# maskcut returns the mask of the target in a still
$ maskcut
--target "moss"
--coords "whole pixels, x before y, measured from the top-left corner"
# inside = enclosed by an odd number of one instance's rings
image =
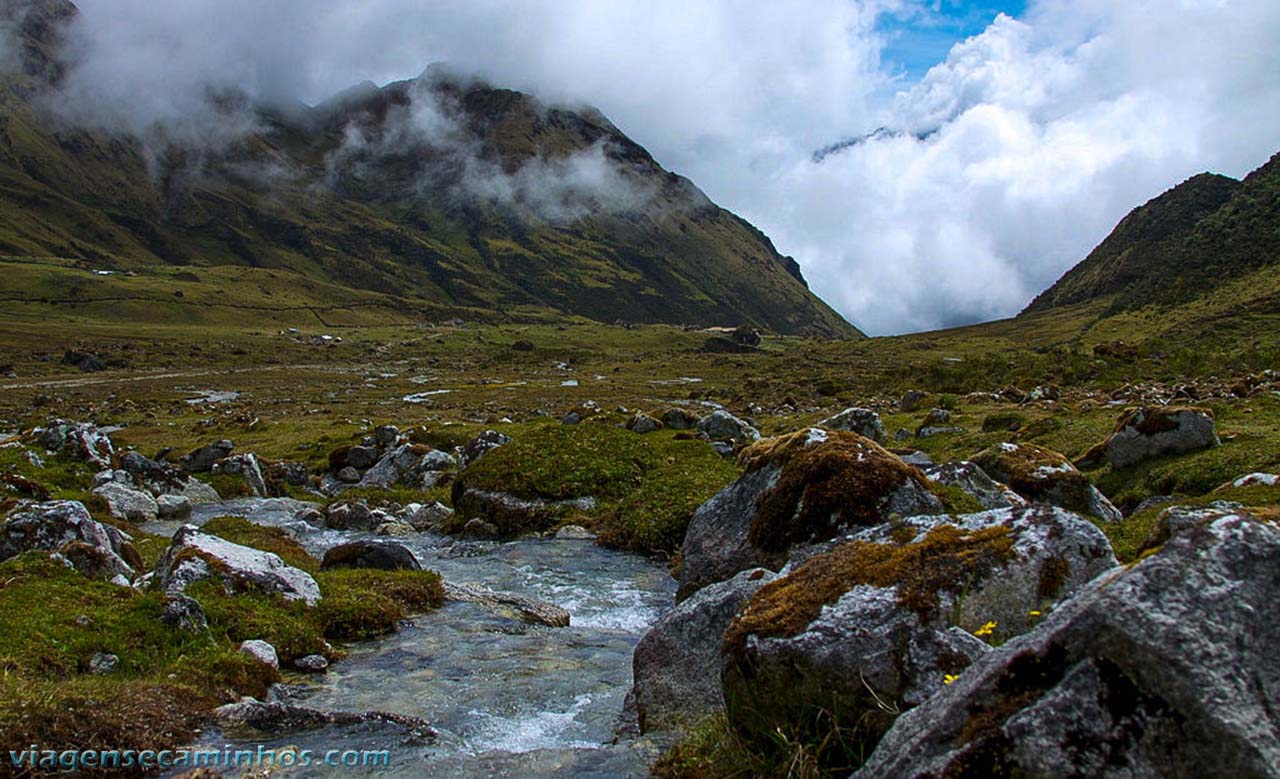
[[[237,474],[221,473],[201,473],[194,476],[212,487],[222,499],[230,499],[244,497],[251,497],[253,493],[251,488],[245,478]]]
[[[1070,565],[1066,560],[1059,558],[1052,558],[1047,560],[1041,565],[1038,582],[1038,596],[1042,601],[1055,599],[1061,591],[1070,574]]]
[[[985,510],[978,499],[958,486],[942,484],[928,480],[927,485],[929,489],[942,503],[946,513],[953,515],[960,515],[978,513]]]
[[[853,433],[830,432],[824,442],[808,444],[810,433],[806,430],[756,443],[742,453],[740,460],[750,472],[771,465],[782,466],[776,485],[758,497],[749,535],[750,543],[767,552],[782,553],[797,541],[819,541],[833,538],[842,527],[871,525],[882,521],[880,506],[888,495],[912,478],[924,486],[927,482],[919,471],[868,439]]]
[[[747,636],[788,637],[804,631],[820,614],[823,607],[833,604],[846,592],[860,584],[882,587],[895,587],[898,603],[927,617],[934,614],[941,605],[941,593],[958,594],[1011,558],[1013,542],[1006,527],[993,527],[971,532],[951,525],[939,525],[918,542],[905,544],[850,542],[803,563],[791,573],[762,587],[725,632],[723,650],[744,661]]]
[[[1057,481],[1075,476],[1084,479],[1082,475],[1075,473],[1075,469],[1064,455],[1036,444],[1020,443],[1016,444],[1002,444],[985,450],[973,458],[975,463],[994,478],[1005,483],[1017,492],[1036,494],[1044,489],[1046,481]],[[1065,470],[1065,472],[1045,475],[1045,471]]]

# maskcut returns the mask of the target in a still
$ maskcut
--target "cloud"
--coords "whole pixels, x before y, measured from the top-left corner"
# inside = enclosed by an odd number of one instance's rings
[[[364,78],[380,83],[411,76],[437,60],[553,102],[593,104],[667,167],[689,177],[713,199],[763,228],[784,253],[795,255],[815,291],[872,334],[900,332],[1011,315],[1085,254],[1127,210],[1202,169],[1240,176],[1275,152],[1280,107],[1280,6],[1270,0],[1034,0],[1019,19],[999,17],[913,84],[881,63],[886,18],[903,25],[937,12],[932,0],[810,0],[749,6],[729,1],[620,0],[567,7],[557,0],[275,0],[173,0],[79,0],[78,66],[67,87],[81,118],[217,146],[252,125],[239,100],[314,103]],[[572,215],[581,190],[625,193],[601,148],[572,160],[500,174],[471,166],[473,191]],[[814,150],[882,128],[887,131],[814,162]]]

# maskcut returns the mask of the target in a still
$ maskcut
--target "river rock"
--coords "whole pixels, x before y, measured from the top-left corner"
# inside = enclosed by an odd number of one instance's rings
[[[76,459],[82,460],[99,469],[109,468],[114,454],[114,447],[108,435],[101,429],[91,424],[70,422],[62,419],[55,419],[43,427],[34,431],[38,442],[48,450]]]
[[[741,455],[746,473],[695,511],[684,540],[678,599],[682,600],[701,587],[730,578],[741,571],[758,566],[778,570],[787,560],[793,546],[827,541],[853,528],[883,523],[891,517],[943,512],[943,505],[930,490],[924,475],[869,439],[850,433],[813,428],[757,443]]]
[[[181,594],[194,582],[209,579],[219,580],[228,593],[248,588],[280,594],[288,600],[299,600],[314,606],[321,598],[319,587],[309,574],[286,564],[275,554],[235,544],[207,533],[192,525],[184,525],[176,533],[171,544],[156,566],[156,583],[168,595]]]
[[[214,473],[236,475],[242,477],[255,497],[268,497],[268,490],[259,459],[254,453],[244,453],[224,458],[214,463],[212,469]]]
[[[553,627],[566,627],[570,625],[571,616],[567,610],[550,603],[514,593],[496,591],[480,585],[445,581],[443,585],[446,600],[475,603],[492,609],[501,610],[510,609],[516,611],[524,621]]]
[[[438,531],[451,519],[454,513],[453,509],[437,501],[427,505],[417,504],[410,504],[405,506],[401,514],[401,519],[409,524],[417,532]]]
[[[972,459],[979,467],[993,478],[1010,486],[1015,492],[1034,502],[1045,502],[1095,517],[1108,523],[1122,520],[1122,513],[1062,454],[1033,444],[1000,443],[981,452]]]
[[[675,407],[668,410],[662,415],[662,421],[665,427],[674,430],[691,430],[696,428],[699,420],[695,415],[682,408]]]
[[[57,553],[69,547],[76,550],[72,557],[93,562],[93,570],[85,572],[99,578],[109,579],[118,574],[131,578],[141,564],[141,558],[130,543],[130,537],[116,528],[94,521],[82,503],[75,501],[52,501],[28,506],[10,515],[0,528],[0,562],[27,551],[38,550]],[[80,545],[97,551],[92,557],[84,553]]]
[[[758,568],[738,573],[731,579],[704,587],[661,618],[638,643],[633,658],[634,682],[631,694],[642,732],[696,725],[707,717],[723,710],[720,651],[724,632],[750,597],[762,586],[777,577],[773,572]]]
[[[1191,406],[1155,406],[1129,410],[1119,420],[1114,431],[1106,441],[1093,449],[1082,458],[1082,462],[1091,463],[1103,458],[1115,468],[1127,468],[1149,459],[1165,455],[1186,453],[1220,445],[1216,430],[1214,413],[1211,409]]]
[[[224,705],[214,710],[214,716],[221,728],[233,730],[248,729],[261,734],[278,734],[315,729],[327,726],[344,726],[365,725],[371,723],[389,723],[404,727],[411,736],[422,738],[432,738],[437,734],[425,720],[398,714],[379,712],[329,712],[297,706],[278,701],[262,702],[249,697],[238,702]]]
[[[558,528],[554,537],[558,540],[592,541],[596,539],[596,535],[581,525],[571,524]]]
[[[465,520],[482,519],[494,527],[498,536],[511,536],[546,530],[556,523],[563,515],[573,512],[589,513],[595,509],[595,498],[587,497],[554,501],[535,498],[523,498],[504,492],[482,490],[468,487],[463,479],[454,483],[452,501],[455,509]]]
[[[999,510],[961,517],[912,517],[892,526],[869,527],[850,540],[804,562],[758,591],[724,634],[722,685],[731,725],[748,740],[780,732],[798,740],[820,739],[830,734],[832,716],[843,731],[851,753],[827,757],[837,764],[871,748],[893,722],[893,713],[921,705],[989,648],[975,634],[1000,642],[1028,630],[1039,613],[1116,564],[1106,537],[1088,520],[1053,506]]]
[[[294,668],[300,671],[311,673],[322,673],[328,669],[329,662],[325,656],[320,654],[312,654],[297,658],[293,662]]]
[[[279,670],[279,660],[275,647],[266,641],[258,640],[246,640],[241,643],[239,647],[240,652],[248,655],[258,661],[275,669]]]
[[[975,771],[1036,779],[1062,776],[1065,767],[1078,776],[1271,777],[1280,763],[1280,742],[1275,735],[1275,701],[1280,699],[1280,656],[1266,649],[1280,643],[1280,622],[1258,616],[1271,613],[1280,599],[1280,534],[1275,527],[1244,515],[1227,515],[1192,528],[1137,564],[1099,577],[1053,613],[1033,631],[989,653],[926,704],[901,716],[857,775],[858,779],[972,775]]]
[[[201,447],[180,458],[179,467],[188,473],[198,473],[209,472],[216,462],[229,456],[234,448],[232,441],[223,439]]]
[[[330,548],[325,554],[321,564],[321,570],[325,571],[340,568],[356,568],[386,570],[421,570],[421,566],[412,552],[406,547],[398,543],[383,541],[355,541]]]
[[[491,430],[486,430],[464,446],[461,455],[461,465],[465,467],[476,461],[486,453],[510,442],[510,437],[497,431]]]
[[[760,439],[760,434],[756,429],[745,421],[722,409],[718,409],[699,420],[697,427],[701,433],[714,440],[731,440],[740,444],[751,443]]]
[[[117,518],[139,523],[155,520],[160,512],[157,501],[148,493],[128,487],[116,481],[110,481],[94,489],[92,493],[105,499],[111,515]]]
[[[403,537],[413,535],[417,533],[414,527],[406,522],[396,519],[383,522],[376,527],[374,531],[375,535],[390,537]]]
[[[848,408],[819,423],[818,426],[829,430],[851,432],[861,435],[883,445],[888,441],[887,431],[879,415],[873,411],[863,408]]]
[[[983,509],[992,509],[1014,507],[1023,507],[1029,505],[1028,501],[1005,485],[995,481],[974,463],[967,461],[958,461],[945,464],[925,466],[924,474],[932,481],[939,484],[956,487],[975,498]]]

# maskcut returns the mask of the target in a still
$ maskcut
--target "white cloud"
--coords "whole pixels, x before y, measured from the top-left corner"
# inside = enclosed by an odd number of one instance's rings
[[[124,126],[162,126],[167,134],[215,141],[240,130],[241,113],[208,114],[208,91],[242,90],[259,99],[316,101],[363,78],[380,83],[417,74],[428,62],[443,61],[550,100],[592,103],[668,167],[688,176],[716,200],[762,227],[784,253],[796,255],[814,290],[863,328],[875,333],[899,332],[1012,314],[1089,250],[1128,209],[1203,168],[1240,176],[1280,147],[1280,5],[1270,0],[1034,0],[1021,20],[999,18],[981,35],[960,44],[916,85],[898,84],[881,68],[877,19],[887,12],[909,19],[934,6],[925,0],[808,0],[770,4],[625,0],[569,6],[556,0],[275,0],[80,0],[83,65],[72,79],[79,111]],[[585,183],[605,176],[587,156],[571,167],[493,184],[530,193],[539,174]],[[881,126],[899,130],[813,163],[813,150]]]

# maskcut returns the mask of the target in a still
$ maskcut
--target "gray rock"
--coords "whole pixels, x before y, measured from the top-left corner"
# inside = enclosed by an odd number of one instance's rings
[[[327,659],[322,654],[312,654],[297,658],[293,662],[294,668],[300,671],[312,673],[321,673],[327,670],[329,663]]]
[[[663,423],[653,417],[638,411],[627,423],[627,428],[632,431],[641,434],[653,432],[663,429]]]
[[[330,548],[325,554],[321,564],[322,571],[344,568],[354,568],[384,570],[422,570],[421,565],[412,552],[406,547],[398,543],[383,541],[355,541]]]
[[[769,466],[745,474],[699,507],[692,516],[682,547],[682,561],[677,601],[687,598],[702,587],[731,578],[739,572],[758,567],[760,555],[750,542],[748,537],[751,521],[755,514],[757,498],[776,484],[781,471],[780,466]]]
[[[1244,507],[1238,502],[1218,500],[1203,506],[1187,505],[1170,506],[1158,515],[1142,546],[1143,550],[1156,548],[1166,543],[1173,537],[1185,532],[1199,524],[1226,516],[1239,513]]]
[[[102,429],[88,423],[75,423],[60,419],[55,419],[45,426],[34,431],[39,443],[48,450],[76,459],[82,460],[99,469],[109,468],[114,451],[114,447],[109,437]]]
[[[456,463],[453,457],[447,453],[420,445],[404,444],[387,452],[364,475],[359,486],[388,488],[396,484],[417,488],[424,488],[424,478],[429,474],[452,468]]]
[[[400,431],[395,425],[383,425],[375,428],[373,436],[376,446],[384,449],[394,446],[400,438]]]
[[[340,469],[335,475],[338,481],[344,484],[355,484],[359,483],[362,477],[360,473],[355,467],[349,465]]]
[[[401,518],[419,532],[432,531],[439,531],[452,517],[454,513],[453,509],[439,502],[435,502],[427,505],[410,504],[404,508]]]
[[[1106,522],[1117,522],[1124,518],[1121,513],[1063,454],[1035,445],[1024,443],[1018,444],[1005,442],[989,448],[974,456],[973,461],[994,479],[1006,484],[1017,493],[1034,502],[1044,502],[1096,517]]]
[[[912,413],[918,409],[926,394],[917,390],[909,390],[900,400],[898,404],[899,410],[903,413]]]
[[[496,591],[480,585],[445,581],[444,585],[445,599],[452,601],[475,603],[497,611],[513,611],[526,622],[554,627],[569,627],[572,615],[566,610],[550,603],[514,593]]]
[[[163,494],[156,499],[158,517],[167,520],[184,520],[192,514],[192,501],[184,495]]]
[[[216,462],[229,456],[235,447],[230,440],[224,439],[199,448],[180,458],[178,467],[189,473],[200,473],[210,471]]]
[[[720,683],[721,669],[720,651],[724,632],[746,602],[760,587],[777,577],[763,568],[739,572],[734,578],[704,587],[662,617],[638,643],[633,657],[634,683],[631,694],[642,732],[669,730],[682,726],[691,726],[724,709]]]
[[[279,661],[275,647],[266,641],[258,640],[247,640],[240,643],[239,651],[248,655],[258,661],[275,669],[279,670]]]
[[[372,467],[379,459],[379,453],[377,449],[371,447],[359,446],[353,446],[348,450],[347,457],[347,462],[350,467],[357,469],[362,470]]]
[[[918,451],[910,451],[904,454],[899,454],[900,459],[905,463],[909,465],[913,465],[920,468],[926,468],[934,465],[934,461],[926,452]]]
[[[1255,486],[1261,486],[1274,487],[1280,484],[1280,475],[1276,474],[1259,472],[1255,472],[1239,477],[1223,487],[1240,488]]]
[[[189,632],[202,633],[209,629],[206,615],[198,601],[188,596],[181,594],[165,595],[163,610],[160,618],[162,623],[172,628]]]
[[[499,531],[497,527],[491,523],[479,518],[472,518],[465,523],[460,533],[463,537],[485,539],[499,537]]]
[[[557,522],[560,517],[575,511],[587,513],[595,509],[595,498],[589,497],[554,501],[534,498],[522,498],[509,493],[476,489],[465,486],[465,482],[457,482],[453,494],[454,509],[466,518],[481,518],[494,527],[498,535],[511,536],[546,530]]]
[[[307,508],[300,511],[294,516],[294,521],[301,522],[316,528],[326,528],[326,519],[325,514],[315,508]]]
[[[1194,527],[1136,565],[1101,576],[1051,614],[1035,630],[986,655],[928,703],[901,716],[857,776],[862,779],[914,776],[961,776],[979,766],[1030,779],[1062,776],[1066,766],[1077,776],[1120,776],[1271,777],[1280,765],[1280,741],[1275,736],[1275,701],[1280,699],[1280,656],[1265,649],[1280,643],[1280,622],[1266,617],[1280,600],[1280,535],[1274,527],[1245,516],[1228,515]]]
[[[389,537],[402,537],[416,534],[417,532],[413,526],[400,520],[392,520],[383,522],[376,527],[374,531],[375,535]]]
[[[848,408],[833,416],[821,422],[817,426],[831,430],[836,430],[856,433],[871,439],[880,444],[884,444],[888,439],[887,431],[879,415],[873,411],[863,408]]]
[[[924,467],[925,475],[933,482],[958,488],[975,498],[984,509],[992,509],[1028,506],[1029,502],[1005,485],[995,481],[974,463],[966,460]]]
[[[350,726],[371,724],[393,724],[403,727],[411,738],[432,738],[437,734],[425,720],[398,714],[381,712],[332,712],[291,705],[280,701],[262,702],[248,697],[236,703],[226,704],[214,710],[214,716],[221,729],[235,731],[248,730],[261,734],[279,734],[318,729],[328,726]]]
[[[135,573],[135,567],[142,562],[130,543],[130,537],[117,529],[93,520],[83,505],[76,501],[52,501],[28,506],[12,514],[0,527],[0,562],[27,551],[38,550],[50,552],[76,551],[71,557],[79,556],[84,560],[92,559],[94,569],[91,573],[99,578],[109,579],[118,574],[131,578]]]
[[[951,415],[949,410],[941,408],[932,408],[923,423],[923,426],[936,426],[947,425],[950,421]]]
[[[662,421],[665,427],[674,430],[691,430],[696,428],[699,420],[695,415],[684,409],[678,407],[667,410],[662,417]]]
[[[486,453],[510,442],[510,437],[502,433],[492,430],[485,430],[463,448],[460,460],[463,467],[470,465]]]
[[[1221,445],[1216,433],[1215,421],[1212,410],[1193,407],[1148,407],[1130,411],[1120,420],[1116,430],[1104,444],[1105,458],[1114,468],[1127,468],[1149,459],[1165,455],[1189,452]]]
[[[565,425],[573,425],[580,424],[582,420],[582,415],[578,410],[573,410],[565,414],[561,421]]]
[[[197,581],[212,579],[221,581],[228,592],[250,587],[265,591],[278,593],[288,600],[299,600],[313,606],[321,599],[320,590],[314,579],[304,571],[285,564],[277,555],[238,545],[202,531],[192,525],[185,525],[178,530],[156,568],[156,582],[167,595],[183,594],[187,587]]]
[[[760,434],[756,429],[745,421],[722,409],[718,409],[700,419],[697,426],[699,431],[714,440],[730,440],[740,444],[749,443],[760,440]]]
[[[94,654],[89,663],[89,670],[92,675],[106,675],[115,671],[119,663],[118,655],[99,652]]]
[[[153,521],[157,518],[159,511],[157,501],[149,494],[126,486],[116,481],[110,481],[94,489],[93,493],[100,496],[106,500],[111,515],[117,518],[139,523]]]
[[[893,438],[897,442],[901,442],[909,440],[912,436],[912,432],[905,428],[899,428],[894,434]]]
[[[184,482],[167,490],[167,494],[180,495],[189,499],[192,504],[196,505],[220,502],[222,498],[213,487],[195,478],[187,478]]]
[[[254,496],[259,497],[268,497],[268,490],[258,457],[252,453],[244,453],[224,458],[214,463],[212,469],[214,473],[237,475],[243,478]]]
[[[575,525],[571,524],[562,527],[557,530],[554,537],[559,540],[577,540],[588,541],[595,540],[596,535],[580,525]]]

